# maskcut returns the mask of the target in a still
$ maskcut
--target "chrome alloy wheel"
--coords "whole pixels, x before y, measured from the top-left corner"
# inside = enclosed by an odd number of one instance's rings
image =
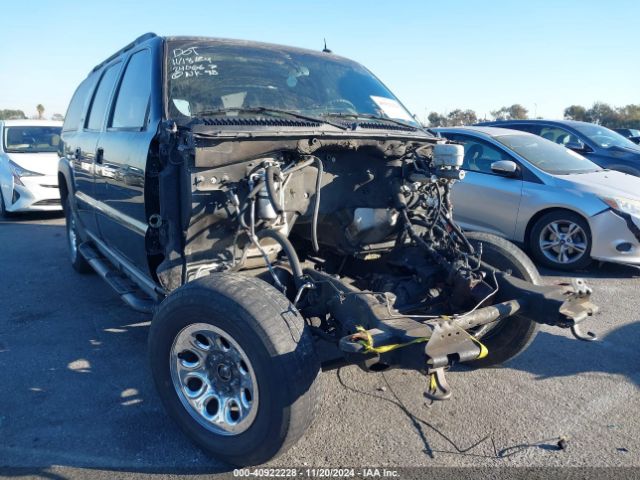
[[[545,226],[540,233],[539,242],[540,249],[548,259],[555,263],[566,264],[575,262],[583,257],[587,251],[588,243],[588,238],[584,230],[577,224],[571,221],[565,220],[556,220]]]
[[[210,431],[223,435],[236,435],[242,433],[254,422],[258,408],[258,386],[252,365],[244,351],[230,335],[218,327],[204,323],[196,323],[188,326],[181,330],[174,340],[170,354],[170,366],[173,385],[183,405],[193,418]]]

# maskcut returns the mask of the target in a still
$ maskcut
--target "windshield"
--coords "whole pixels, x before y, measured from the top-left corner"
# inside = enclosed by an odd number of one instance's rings
[[[602,148],[619,147],[626,148],[630,148],[637,150],[638,146],[620,134],[600,125],[590,124],[586,123],[572,125],[574,128],[586,136],[592,141]]]
[[[411,115],[389,90],[365,68],[354,62],[324,53],[309,52],[292,48],[257,45],[247,45],[236,42],[220,40],[210,41],[174,41],[169,42],[167,58],[169,115],[178,120],[186,120],[197,115],[213,115],[236,116],[250,113],[255,116],[256,112],[243,112],[244,109],[280,110],[315,117],[348,116],[361,114],[399,121],[415,127],[419,127]],[[264,115],[284,113],[264,111]]]
[[[12,153],[30,153],[53,152],[57,151],[60,140],[61,127],[47,126],[6,126],[4,130],[3,147],[5,152]]]
[[[565,175],[567,174],[592,172],[602,170],[598,166],[579,154],[560,145],[553,142],[534,135],[526,134],[519,135],[504,135],[495,137],[496,140],[521,156],[538,168],[551,174]]]

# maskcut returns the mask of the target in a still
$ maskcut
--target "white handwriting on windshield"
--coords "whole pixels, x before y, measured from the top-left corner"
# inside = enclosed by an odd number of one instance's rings
[[[185,49],[177,48],[173,49],[173,58],[171,58],[171,79],[187,78],[203,76],[213,76],[218,75],[217,65],[213,64],[213,57],[205,55],[199,55],[195,47],[190,47]]]
[[[173,54],[174,58],[186,55],[197,55],[197,52],[194,46],[189,48],[184,49],[178,48],[173,49]]]

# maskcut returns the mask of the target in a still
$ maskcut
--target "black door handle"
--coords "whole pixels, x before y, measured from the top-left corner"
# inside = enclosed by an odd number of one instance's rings
[[[97,164],[102,164],[103,162],[104,155],[104,151],[102,147],[98,147],[96,151],[95,160]]]

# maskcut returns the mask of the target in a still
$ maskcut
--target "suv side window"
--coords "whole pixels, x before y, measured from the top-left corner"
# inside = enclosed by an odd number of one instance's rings
[[[151,54],[149,50],[142,50],[132,55],[128,63],[122,80],[119,88],[114,110],[110,126],[114,128],[136,129],[140,130],[144,128],[148,109],[151,90]]]
[[[92,75],[81,83],[74,94],[66,113],[62,131],[74,131],[79,128],[87,105],[90,94],[96,82],[96,75]]]
[[[94,95],[86,123],[86,128],[92,130],[100,130],[103,124],[104,117],[108,107],[109,100],[119,73],[120,62],[111,65],[104,73]]]
[[[564,146],[570,143],[576,144],[581,143],[579,139],[574,135],[568,131],[558,127],[553,126],[549,127],[542,127],[538,135],[548,140],[552,141],[556,143]]]
[[[464,157],[462,169],[470,171],[495,175],[491,169],[491,164],[500,160],[508,160],[513,161],[513,158],[505,152],[489,143],[482,140],[464,135],[456,134],[444,134],[445,137],[455,141],[464,142]]]

